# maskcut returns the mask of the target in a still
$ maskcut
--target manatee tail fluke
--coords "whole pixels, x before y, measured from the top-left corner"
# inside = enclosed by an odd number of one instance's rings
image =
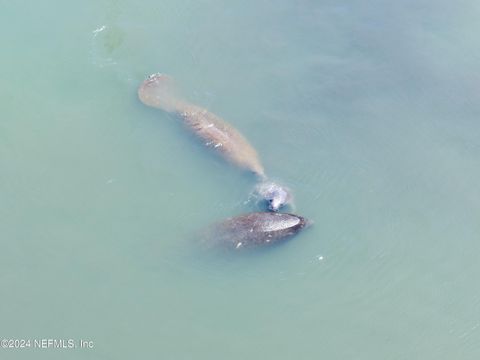
[[[140,86],[138,90],[138,98],[146,105],[152,107],[161,109],[167,112],[176,112],[181,110],[183,103],[175,94],[175,88],[173,79],[165,74],[156,73],[149,76]]]

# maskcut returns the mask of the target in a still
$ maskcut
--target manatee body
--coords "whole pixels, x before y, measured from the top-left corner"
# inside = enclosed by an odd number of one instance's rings
[[[266,212],[255,212],[229,218],[215,225],[208,235],[208,243],[236,250],[251,247],[269,245],[281,242],[291,237],[299,232],[310,224],[308,220],[300,216],[286,213]]]
[[[187,128],[200,138],[205,145],[216,150],[226,159],[233,164],[239,167],[255,173],[261,180],[266,178],[264,169],[254,148],[240,132],[216,115],[201,107],[191,104],[176,97],[173,91],[172,79],[165,75],[161,74],[153,74],[146,79],[140,86],[138,90],[138,96],[143,103],[148,106],[161,109],[165,111],[176,115],[182,119]]]

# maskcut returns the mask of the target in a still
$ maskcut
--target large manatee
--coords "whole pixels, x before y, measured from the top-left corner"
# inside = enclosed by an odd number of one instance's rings
[[[293,236],[312,223],[305,218],[293,214],[270,212],[255,212],[229,218],[213,226],[206,236],[206,240],[209,244],[237,250],[238,249],[275,244],[283,241]]]
[[[152,74],[140,86],[138,90],[139,99],[146,105],[171,113],[182,119],[187,128],[199,137],[205,145],[216,150],[229,162],[239,167],[250,171],[257,175],[263,185],[268,183],[268,192],[265,187],[260,187],[263,191],[256,191],[268,204],[270,210],[276,211],[291,200],[288,189],[267,180],[263,166],[255,149],[239,131],[218,116],[201,107],[191,104],[176,96],[172,88],[172,79],[165,74]]]

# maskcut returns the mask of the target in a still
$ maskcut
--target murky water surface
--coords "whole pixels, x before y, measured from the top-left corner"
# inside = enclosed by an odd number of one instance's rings
[[[94,349],[0,349],[2,359],[430,359],[478,359],[480,355],[480,236],[480,48],[478,44],[480,5],[474,0],[456,1],[278,1],[90,1],[0,1],[0,165],[0,337],[23,339],[92,339]],[[254,144],[270,176],[293,189],[296,213],[316,221],[314,226],[283,246],[237,256],[201,249],[196,242],[198,232],[217,220],[255,210],[254,204],[245,202],[255,183],[253,177],[225,164],[206,150],[170,116],[140,104],[135,91],[147,74],[160,71],[172,75],[186,98],[226,118]]]

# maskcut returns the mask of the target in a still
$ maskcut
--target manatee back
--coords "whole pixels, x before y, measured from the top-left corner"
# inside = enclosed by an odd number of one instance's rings
[[[287,239],[296,234],[310,223],[304,218],[293,214],[284,213],[262,212],[256,212],[229,218],[219,223],[214,225],[208,234],[208,243],[218,246],[234,249],[240,249],[257,246],[269,245],[277,243]]]

